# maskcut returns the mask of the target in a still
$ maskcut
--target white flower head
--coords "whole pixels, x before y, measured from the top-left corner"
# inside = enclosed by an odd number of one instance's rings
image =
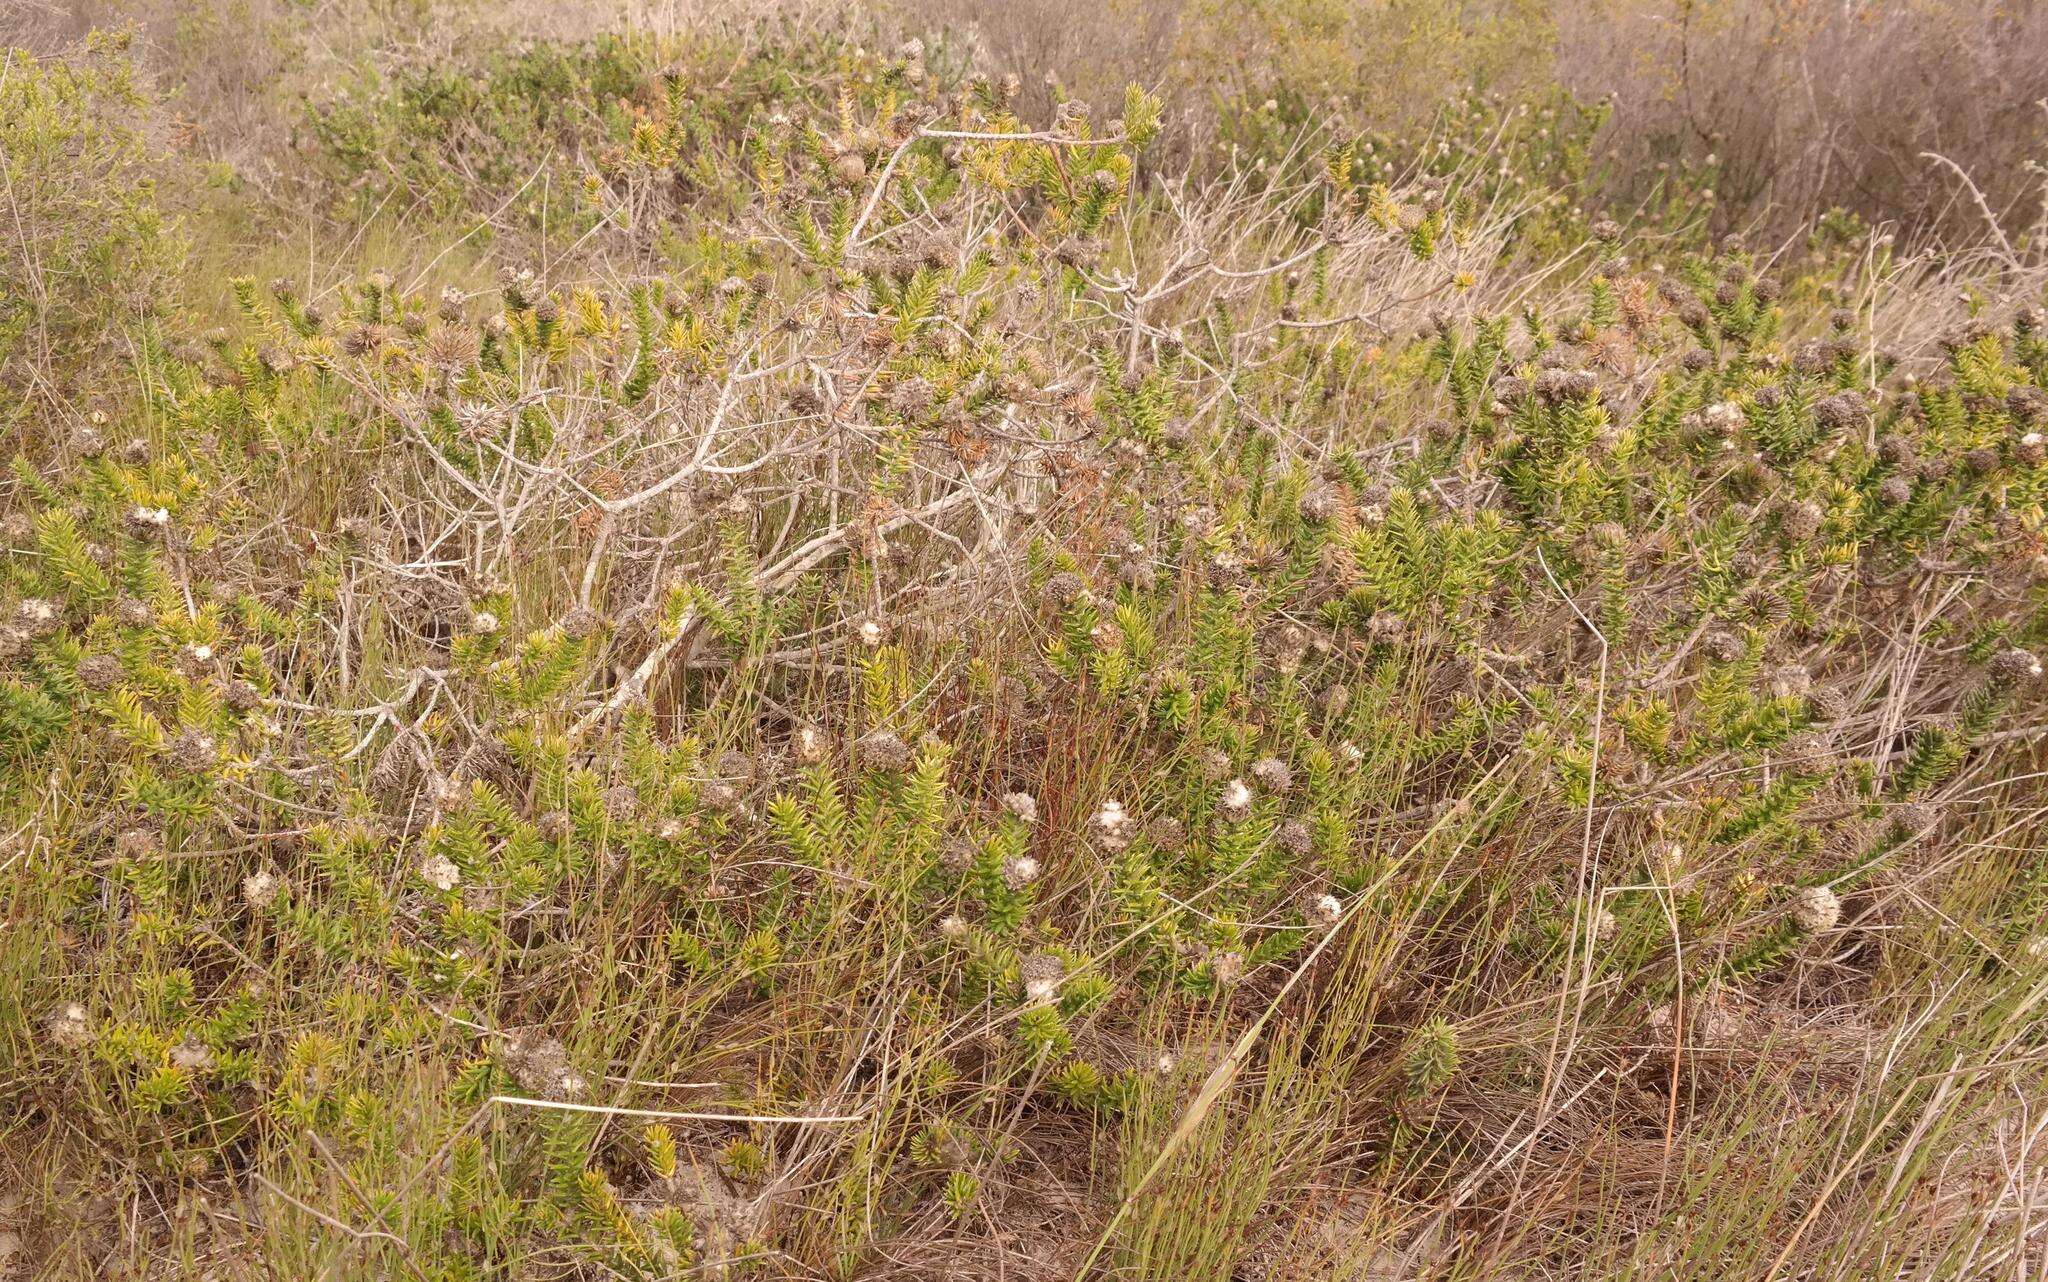
[[[454,889],[461,881],[459,869],[447,856],[436,854],[423,861],[419,869],[422,879],[438,890],[445,892]]]
[[[948,914],[939,921],[938,928],[941,935],[948,940],[958,940],[964,938],[969,932],[969,923],[960,914]]]
[[[1128,845],[1135,821],[1115,798],[1104,800],[1100,809],[1091,817],[1090,826],[1100,843],[1108,849],[1120,849]]]
[[[1003,870],[1004,882],[1013,889],[1018,889],[1035,881],[1041,873],[1041,866],[1038,860],[1028,855],[1020,855],[1009,860]]]
[[[211,1048],[194,1033],[188,1033],[184,1039],[169,1051],[171,1065],[189,1072],[205,1072],[213,1066],[214,1058]]]
[[[50,1039],[57,1045],[65,1049],[79,1049],[88,1044],[92,1035],[84,1008],[81,1004],[73,1002],[59,1007],[49,1015],[46,1025]]]
[[[1235,778],[1225,784],[1218,805],[1226,819],[1239,820],[1250,814],[1253,801],[1252,791],[1244,780]]]
[[[1702,417],[1706,424],[1722,432],[1731,430],[1742,421],[1742,412],[1739,405],[1732,401],[1723,400],[1709,406],[1702,413]]]
[[[244,878],[241,888],[243,899],[249,907],[259,912],[270,906],[279,894],[282,884],[277,875],[268,870],[260,870]]]
[[[1037,807],[1035,799],[1031,794],[1020,790],[1007,793],[1002,797],[1003,808],[1010,814],[1027,824],[1035,823],[1037,819]]]

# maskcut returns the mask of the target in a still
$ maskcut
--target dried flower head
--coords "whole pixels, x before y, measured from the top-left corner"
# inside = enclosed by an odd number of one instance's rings
[[[595,611],[585,608],[573,609],[561,619],[559,626],[563,635],[573,641],[587,640],[598,632],[602,625],[602,621]]]
[[[100,654],[87,657],[79,662],[76,671],[80,684],[90,691],[103,692],[118,684],[124,677],[124,668],[121,661],[117,656],[109,654]]]
[[[1721,630],[1711,634],[1705,639],[1704,648],[1706,653],[1714,662],[1729,663],[1741,659],[1747,652],[1747,644],[1741,636],[1731,631]]]
[[[2001,652],[1991,660],[1990,671],[1996,679],[2006,682],[2026,680],[2040,677],[2043,673],[2043,662],[2030,651],[2019,648],[2012,648]]]
[[[1840,921],[1842,907],[1839,899],[1829,887],[1817,885],[1803,888],[1793,897],[1789,909],[1792,921],[1800,931],[1810,934],[1822,933],[1831,929]]]
[[[1258,760],[1251,766],[1251,774],[1262,790],[1270,794],[1283,794],[1290,790],[1292,779],[1291,771],[1286,763],[1277,757],[1269,756]]]
[[[1793,698],[1805,695],[1812,686],[1812,674],[1802,664],[1788,663],[1772,669],[1769,679],[1772,696],[1779,698]]]
[[[566,841],[574,834],[575,826],[573,818],[565,811],[554,810],[543,813],[536,821],[535,827],[538,835],[544,840],[552,842]]]
[[[1853,429],[1863,424],[1867,418],[1867,408],[1862,398],[1852,393],[1842,392],[1826,397],[1817,402],[1814,407],[1816,417],[1821,424],[1837,432]]]
[[[262,702],[262,694],[253,683],[245,679],[230,680],[222,689],[223,702],[231,709],[237,712],[246,713],[258,707]]]
[[[163,756],[166,763],[172,770],[189,775],[203,774],[213,769],[219,758],[217,744],[213,737],[193,727],[179,732],[164,745]]]
[[[45,1026],[51,1042],[62,1049],[71,1050],[81,1049],[91,1042],[92,1034],[84,1007],[77,1002],[60,1005],[46,1017]]]
[[[282,880],[274,873],[266,868],[248,875],[242,881],[241,892],[244,902],[254,911],[260,913],[269,908],[278,896],[282,888]]]
[[[215,1057],[211,1048],[194,1032],[188,1032],[184,1038],[169,1051],[168,1057],[171,1065],[189,1073],[201,1073],[209,1071],[214,1065]]]
[[[530,1041],[513,1041],[501,1051],[501,1058],[505,1068],[525,1091],[542,1098],[571,1102],[579,1100],[588,1092],[588,1081],[571,1066],[566,1047],[557,1039],[546,1038]]]
[[[1779,512],[1779,528],[1786,537],[1796,542],[1804,542],[1814,537],[1820,530],[1825,516],[1820,506],[1808,500],[1797,500],[1785,505]]]
[[[1178,852],[1184,847],[1186,840],[1186,827],[1179,819],[1169,815],[1155,816],[1146,826],[1145,833],[1146,840],[1157,850],[1164,853]]]
[[[1044,1003],[1053,999],[1066,969],[1062,959],[1052,953],[1040,952],[1024,958],[1020,967],[1020,976],[1026,998],[1035,1003]]]
[[[888,771],[903,770],[912,760],[912,750],[899,735],[886,729],[877,729],[861,737],[855,744],[856,755],[864,768]]]
[[[13,623],[31,637],[43,637],[55,631],[61,625],[61,613],[58,607],[51,602],[40,598],[22,598],[15,607]]]

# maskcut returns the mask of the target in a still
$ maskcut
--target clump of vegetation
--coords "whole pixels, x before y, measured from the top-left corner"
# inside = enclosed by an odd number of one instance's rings
[[[13,435],[60,415],[69,399],[88,393],[109,358],[131,353],[136,329],[147,322],[160,300],[157,292],[179,263],[179,242],[156,202],[149,160],[152,120],[120,37],[96,35],[73,56],[43,63],[22,49],[8,49],[0,66],[0,221],[0,395],[0,420]]]
[[[403,195],[439,236],[388,261],[234,276],[232,324],[201,321],[216,281],[177,279],[185,305],[45,322],[27,371],[93,370],[29,402],[0,501],[0,810],[6,814],[0,1024],[10,1240],[45,1275],[565,1277],[1979,1277],[2041,1257],[2028,1146],[2043,1095],[2037,999],[2048,968],[2039,790],[2048,555],[2048,273],[2023,249],[1935,257],[1838,218],[1785,259],[1704,227],[1689,178],[1619,214],[1586,205],[1596,113],[1464,100],[1447,146],[1267,108],[1214,175],[1169,167],[1165,101],[1145,88],[1030,112],[1017,77],[949,63],[939,42],[685,45],[637,36],[490,52],[485,76],[410,72],[313,119],[299,180],[348,220]],[[78,191],[104,181],[105,149],[53,147],[14,158],[16,188]],[[8,92],[62,103],[74,64],[19,59]],[[124,196],[88,234],[105,242],[160,223]],[[237,227],[285,217],[297,196],[250,194]]]

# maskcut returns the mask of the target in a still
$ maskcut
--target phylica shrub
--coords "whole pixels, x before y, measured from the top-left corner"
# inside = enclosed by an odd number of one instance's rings
[[[1938,364],[1903,372],[1843,322],[1814,339],[1740,247],[1640,273],[1614,255],[1539,312],[1484,307],[1505,229],[1449,175],[1408,187],[1329,161],[1173,199],[1134,185],[1157,105],[1134,90],[1114,117],[1067,102],[1045,130],[1016,119],[1000,86],[942,86],[911,56],[857,64],[817,109],[762,124],[733,226],[705,232],[684,269],[610,288],[519,269],[442,294],[373,274],[325,298],[240,280],[238,334],[150,346],[127,413],[14,462],[0,710],[24,917],[16,1097],[144,1158],[154,1178],[209,1179],[342,1145],[355,1184],[394,1191],[411,1261],[505,1260],[547,1244],[639,1276],[754,1251],[831,1262],[957,1221],[1020,1180],[1018,1135],[1061,1139],[1060,1178],[1085,1183],[1095,1144],[1142,1153],[1157,1119],[1183,1106],[1183,1053],[1224,1093],[1272,1011],[1288,1010],[1292,1053],[1341,1075],[1349,1131],[1397,1182],[1457,1161],[1456,1107],[1529,1078],[1533,1060],[1459,1028],[1468,996],[1597,984],[1582,1037],[1626,1049],[1648,1010],[1788,975],[1858,923],[1858,893],[1940,841],[1960,773],[1998,755],[2040,700],[2044,340],[2034,312],[1951,334]],[[1347,1170],[1307,1127],[1293,1161]],[[583,1108],[682,1112],[653,1129]],[[1383,987],[1390,1004],[1368,1020],[1343,1003]]]

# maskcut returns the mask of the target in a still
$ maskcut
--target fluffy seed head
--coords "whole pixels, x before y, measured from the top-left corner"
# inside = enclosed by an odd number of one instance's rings
[[[1209,968],[1217,983],[1226,987],[1234,986],[1244,978],[1244,960],[1242,954],[1235,951],[1214,951],[1208,957]]]

